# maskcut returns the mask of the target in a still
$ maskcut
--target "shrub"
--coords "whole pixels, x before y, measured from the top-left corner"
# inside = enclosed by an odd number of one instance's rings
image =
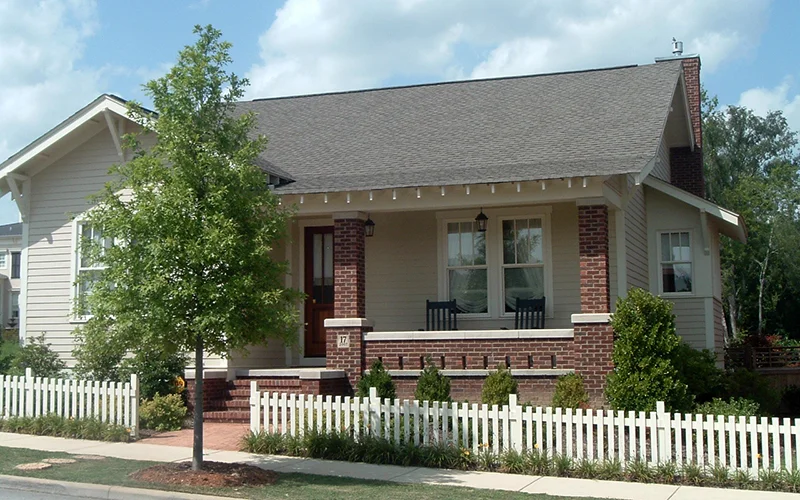
[[[778,411],[780,403],[780,394],[769,382],[767,378],[754,371],[740,369],[727,372],[725,379],[725,395],[729,398],[742,398],[754,401],[758,404],[763,414],[769,415],[773,415]]]
[[[37,377],[47,377],[54,378],[60,376],[66,365],[59,357],[57,353],[50,348],[50,344],[45,343],[44,334],[42,334],[38,337],[33,339],[19,350],[12,362],[11,373],[22,375],[27,368],[31,368],[33,375]]]
[[[732,398],[726,401],[715,397],[712,401],[701,404],[696,407],[695,412],[702,414],[732,416],[756,416],[760,415],[760,407],[757,402],[743,398]]]
[[[588,395],[584,387],[583,380],[580,375],[573,373],[560,377],[557,381],[552,401],[552,407],[577,409],[588,405],[589,401]]]
[[[426,360],[426,365],[418,380],[415,392],[415,399],[422,401],[435,401],[450,402],[451,398],[450,394],[451,388],[450,378],[442,375],[429,356]]]
[[[517,394],[518,386],[517,382],[513,378],[510,371],[502,366],[498,366],[498,369],[487,376],[482,387],[482,403],[489,405],[507,405],[509,402],[509,394]]]
[[[680,380],[687,385],[687,390],[690,396],[693,396],[696,403],[703,403],[724,395],[724,387],[725,371],[717,367],[714,353],[706,349],[698,351],[682,341],[673,353],[673,363],[678,372]]]
[[[18,340],[4,339],[0,341],[0,374],[11,374],[13,362],[21,348],[19,344]]]
[[[150,400],[145,400],[140,406],[140,412],[141,424],[143,428],[151,429],[157,431],[169,431],[180,430],[184,419],[186,415],[186,408],[183,402],[182,397],[178,394],[171,394],[163,396],[157,394]]]
[[[120,425],[106,423],[99,420],[90,418],[82,419],[70,419],[54,414],[35,417],[10,417],[6,419],[0,419],[0,431],[70,438],[124,442],[130,441],[130,430]]]
[[[369,373],[363,375],[357,385],[357,390],[356,395],[360,397],[368,397],[370,388],[375,387],[380,398],[396,399],[396,387],[390,376],[386,370],[381,360],[377,359],[372,364]]]
[[[175,393],[180,393],[184,390],[176,384],[176,380],[183,374],[186,366],[186,355],[182,353],[167,354],[151,348],[143,348],[132,357],[123,360],[120,365],[119,374],[121,380],[127,380],[133,372],[139,375],[140,396],[145,399],[153,399],[157,394],[164,395]]]
[[[612,326],[617,336],[613,351],[614,370],[607,378],[606,396],[614,410],[654,411],[657,401],[664,401],[668,410],[688,410],[691,406],[691,398],[687,393],[687,385],[680,380],[678,372],[672,362],[674,353],[681,342],[675,333],[675,320],[670,303],[641,289],[632,289],[627,297],[618,301],[615,313],[612,318]]]
[[[76,345],[72,352],[76,360],[74,371],[75,376],[80,379],[117,381],[122,379],[119,372],[119,366],[125,355],[127,349],[115,341],[114,336],[109,336],[110,323],[95,320],[76,329],[74,333],[76,337]]]

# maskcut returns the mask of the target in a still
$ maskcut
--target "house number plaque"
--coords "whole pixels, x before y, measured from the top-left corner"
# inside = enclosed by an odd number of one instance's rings
[[[350,346],[350,341],[349,334],[338,334],[337,339],[337,347],[340,348],[349,348]]]

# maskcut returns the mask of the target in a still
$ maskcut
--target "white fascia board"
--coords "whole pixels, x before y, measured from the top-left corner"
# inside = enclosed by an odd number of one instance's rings
[[[107,95],[102,95],[84,108],[51,130],[43,136],[24,148],[16,155],[0,164],[0,179],[5,181],[5,177],[19,169],[42,153],[98,115],[107,110],[128,119],[127,108],[118,101]]]
[[[646,185],[676,199],[707,213],[727,226],[732,236],[739,241],[745,242],[747,238],[747,231],[743,218],[738,214],[717,205],[711,202],[658,179],[649,176],[645,181]]]

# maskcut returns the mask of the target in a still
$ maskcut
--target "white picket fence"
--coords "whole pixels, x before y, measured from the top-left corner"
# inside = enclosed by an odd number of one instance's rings
[[[35,417],[56,414],[63,417],[76,419],[93,418],[112,424],[123,425],[131,430],[131,434],[134,438],[138,437],[139,427],[139,383],[137,374],[131,374],[130,382],[93,381],[69,379],[33,377],[31,369],[27,368],[25,376],[14,376],[0,375],[0,418],[17,417]]]
[[[259,392],[256,382],[251,382],[250,429],[255,433],[263,431],[297,435],[310,428],[319,431],[345,431],[357,436],[365,434],[418,445],[450,444],[477,452],[488,448],[497,454],[509,450],[546,452],[551,455],[567,456],[575,460],[618,460],[622,465],[638,459],[652,465],[671,461],[680,466],[693,463],[702,466],[721,465],[729,468],[746,470],[755,475],[760,469],[796,470],[800,461],[800,419],[753,417],[730,417],[694,414],[665,413],[663,403],[658,403],[656,412],[626,412],[620,411],[556,409],[518,405],[516,397],[512,395],[508,406],[379,399],[373,387],[368,398]]]

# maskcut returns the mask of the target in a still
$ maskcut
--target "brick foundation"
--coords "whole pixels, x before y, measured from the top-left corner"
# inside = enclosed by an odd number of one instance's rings
[[[219,401],[225,399],[226,393],[228,386],[228,381],[224,378],[205,378],[203,381],[203,406],[204,410],[215,408]],[[187,403],[187,408],[190,414],[194,408],[194,400],[195,380],[191,379],[186,381]]]
[[[425,356],[430,356],[439,369],[495,369],[498,364],[516,369],[533,369],[574,368],[573,340],[567,339],[485,340],[382,341],[367,342],[365,348],[366,352],[365,361],[367,368],[375,359],[380,358],[387,369],[422,369]]]
[[[542,406],[549,406],[552,402],[552,398],[557,377],[529,377],[515,377],[518,383],[519,402]],[[485,379],[484,377],[451,377],[451,396],[453,401],[458,402],[467,401],[471,403],[480,403],[482,387]],[[398,399],[413,399],[418,379],[409,377],[398,378],[393,379],[396,385]]]

